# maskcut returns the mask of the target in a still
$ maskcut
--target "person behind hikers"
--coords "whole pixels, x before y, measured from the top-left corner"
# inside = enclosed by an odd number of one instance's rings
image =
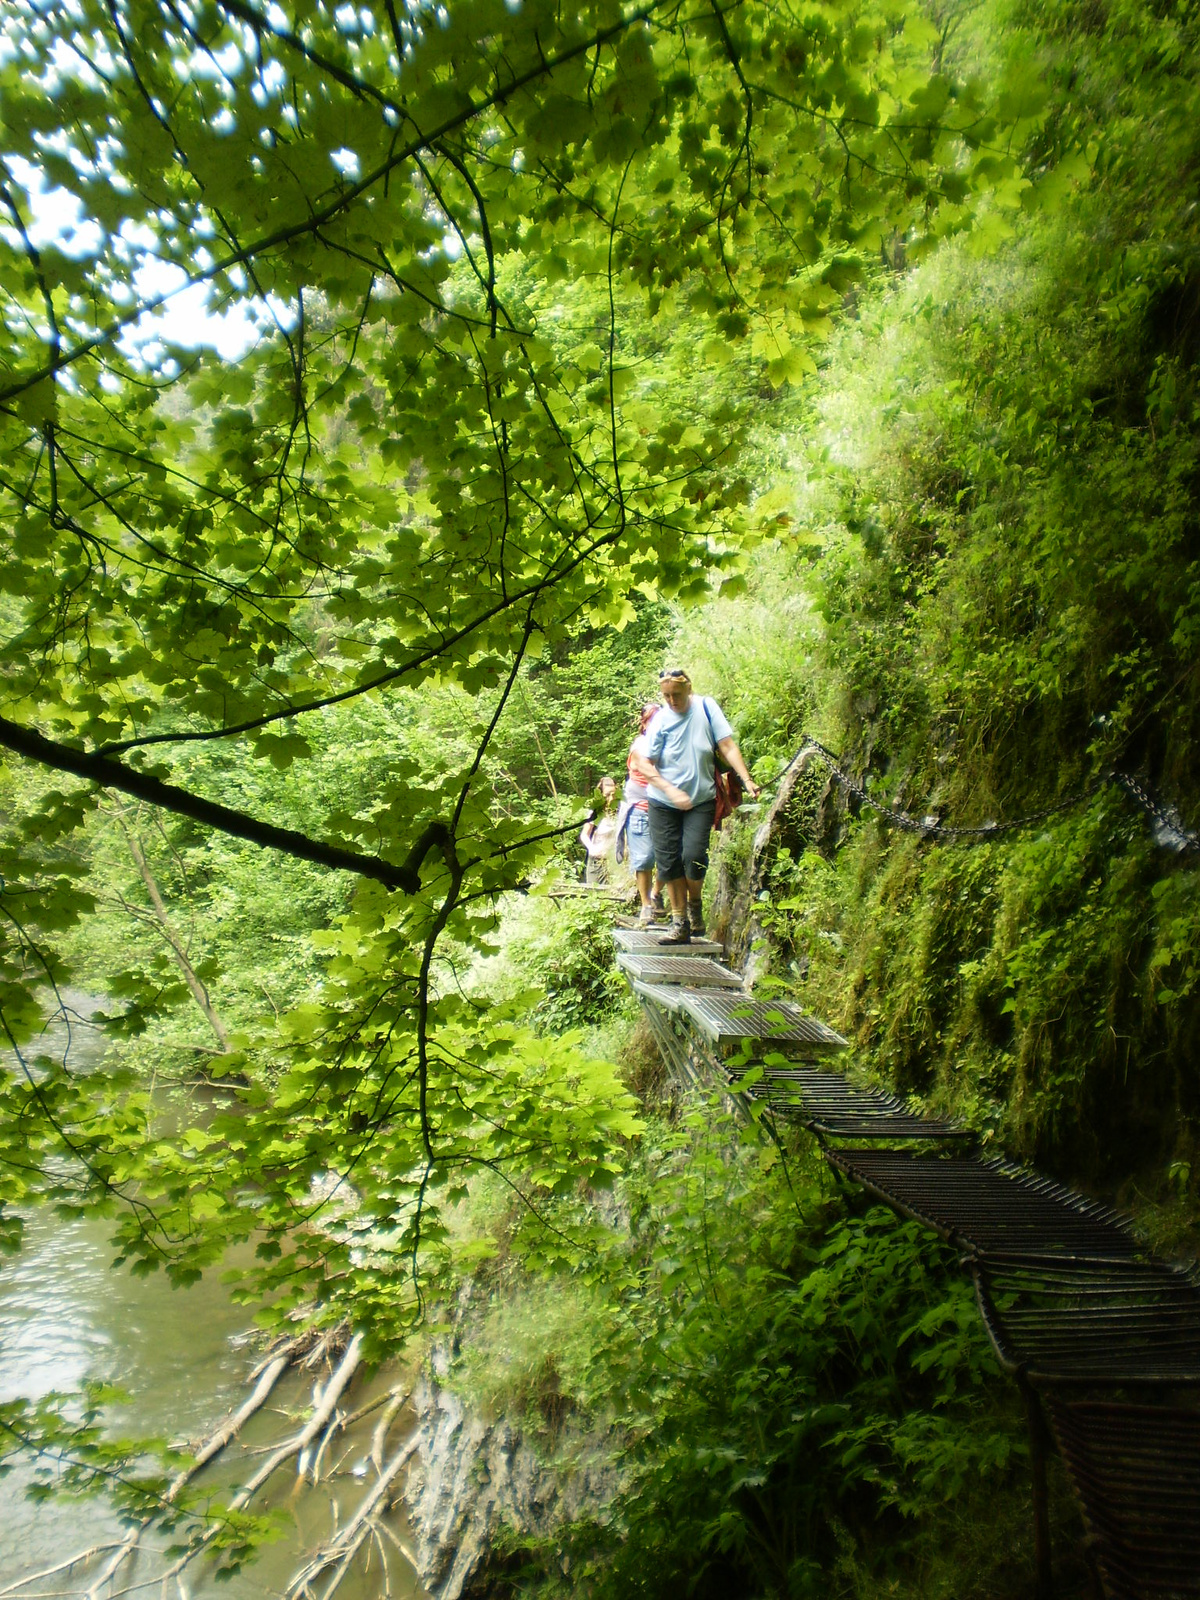
[[[609,882],[609,857],[614,847],[618,824],[618,819],[615,805],[617,790],[616,781],[610,776],[606,775],[600,779],[598,787],[604,801],[604,807],[598,816],[594,813],[581,830],[579,838],[587,851],[585,882],[591,886],[602,886]]]
[[[654,848],[650,833],[649,804],[650,790],[635,769],[635,757],[649,760],[648,732],[654,720],[663,709],[659,703],[651,702],[642,707],[639,717],[639,731],[631,745],[627,760],[628,776],[624,791],[622,821],[626,834],[629,863],[635,877],[641,904],[639,920],[645,926],[653,925],[655,917],[652,890],[655,862]],[[687,798],[682,791],[675,791],[676,802],[682,806]]]
[[[660,689],[665,705],[648,732],[648,756],[634,756],[631,763],[650,791],[648,812],[655,859],[671,905],[672,922],[661,944],[688,944],[692,933],[703,935],[702,889],[715,808],[715,764],[717,755],[738,774],[752,798],[758,794],[725,715],[713,699],[693,694],[690,676],[680,668],[667,668],[660,675]],[[681,791],[688,804],[684,807],[670,791]]]

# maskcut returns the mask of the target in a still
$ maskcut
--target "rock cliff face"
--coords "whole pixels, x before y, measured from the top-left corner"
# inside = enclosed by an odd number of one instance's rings
[[[411,1397],[418,1419],[418,1445],[404,1489],[419,1576],[434,1600],[454,1600],[484,1593],[495,1566],[497,1542],[508,1531],[552,1539],[557,1528],[576,1519],[601,1516],[617,1490],[619,1475],[606,1458],[602,1439],[573,1428],[569,1416],[557,1431],[552,1460],[518,1426],[505,1419],[490,1421],[469,1409],[445,1381],[451,1363],[451,1351],[443,1345],[433,1351]]]
[[[798,853],[810,843],[826,854],[832,854],[843,821],[835,785],[812,750],[806,748],[793,761],[780,778],[773,800],[761,817],[755,812],[754,833],[748,857],[736,856],[732,870],[722,858],[711,909],[711,934],[725,941],[729,963],[745,973],[752,985],[762,964],[757,902],[772,856],[781,843]],[[738,816],[731,825],[745,827],[749,822]]]

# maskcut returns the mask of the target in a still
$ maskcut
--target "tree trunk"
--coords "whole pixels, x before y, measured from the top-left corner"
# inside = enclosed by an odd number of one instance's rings
[[[146,889],[161,936],[170,947],[190,992],[209,1025],[223,1053],[230,1052],[229,1035],[214,1007],[206,987],[191,964],[186,948],[170,921],[164,901],[155,878],[149,866],[140,840],[128,827],[122,815],[120,822],[132,856]]]
[[[361,1358],[362,1334],[354,1334],[338,1365],[325,1386],[314,1392],[314,1409],[302,1430],[275,1448],[262,1465],[228,1502],[228,1510],[235,1511],[244,1509],[280,1466],[292,1455],[299,1451],[298,1473],[306,1471],[308,1450],[324,1430],[333,1414],[339,1399],[357,1370]],[[209,1546],[218,1529],[214,1523],[154,1581],[162,1581],[164,1594],[169,1580],[176,1577]]]
[[[290,1341],[251,1373],[251,1381],[257,1380],[256,1387],[240,1408],[218,1427],[199,1448],[190,1464],[174,1477],[162,1497],[163,1505],[173,1504],[181,1492],[238,1434],[246,1422],[262,1408],[283,1373],[297,1356],[297,1341]],[[154,1521],[152,1517],[131,1528],[120,1542],[84,1550],[51,1568],[44,1569],[0,1590],[0,1596],[20,1593],[35,1581],[84,1563],[100,1553],[112,1552],[103,1569],[89,1584],[84,1600],[98,1600],[103,1589],[108,1586],[139,1547],[142,1537]]]

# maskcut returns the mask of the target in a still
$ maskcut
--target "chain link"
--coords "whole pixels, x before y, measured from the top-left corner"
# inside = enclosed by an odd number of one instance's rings
[[[790,766],[812,752],[818,755],[838,784],[861,803],[895,827],[928,839],[986,841],[1032,826],[1090,800],[1108,783],[1114,783],[1125,790],[1155,822],[1154,837],[1159,846],[1183,853],[1200,849],[1200,836],[1185,828],[1174,809],[1161,805],[1139,781],[1124,773],[1113,771],[1055,804],[1010,821],[992,822],[972,827],[956,827],[943,824],[932,817],[918,818],[884,805],[872,798],[863,786],[840,768],[834,755],[816,739],[807,737]]]
[[[1180,854],[1200,849],[1200,835],[1185,828],[1177,811],[1158,802],[1138,780],[1127,774],[1115,771],[1109,775],[1109,779],[1125,790],[1154,821],[1154,836],[1156,844]]]

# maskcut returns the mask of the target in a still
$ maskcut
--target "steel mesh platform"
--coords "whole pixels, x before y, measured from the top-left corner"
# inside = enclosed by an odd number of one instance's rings
[[[1141,1600],[1148,1595],[1173,1600],[1200,1596],[1200,1411],[1100,1402],[1069,1403],[1048,1396],[1050,1424],[1082,1506],[1093,1557],[1109,1600]]]
[[[684,954],[719,957],[723,955],[723,945],[710,939],[693,938],[687,946],[663,946],[661,941],[669,926],[665,923],[655,929],[615,929],[612,935],[618,951],[654,954],[660,956],[680,955]]]
[[[1103,1258],[1133,1258],[1140,1248],[1121,1218],[1112,1212],[1051,1181],[1002,1160],[947,1159],[882,1150],[828,1149],[826,1157],[835,1167],[905,1213],[925,1223],[949,1241],[973,1251]]]
[[[969,1253],[983,1321],[1002,1362],[1016,1372],[1036,1418],[1035,1390],[1042,1394],[1070,1478],[1082,1504],[1093,1555],[1107,1600],[1200,1600],[1200,1410],[1064,1399],[1062,1390],[1145,1386],[1200,1389],[1200,1274],[1148,1260],[1123,1218],[1076,1193],[1002,1159],[986,1160],[856,1146],[824,1150],[832,1166]],[[747,1040],[835,1051],[847,1041],[789,1002],[762,1003],[732,989],[738,976],[706,957],[721,948],[708,940],[664,954],[656,930],[618,931],[619,964],[639,997],[660,1049],[678,1077],[706,1083],[719,1052],[699,1044],[700,1033],[715,1045]],[[970,1131],[916,1115],[895,1095],[850,1084],[843,1076],[800,1064],[766,1068],[744,1095],[761,1100],[825,1138],[901,1143],[971,1139]],[[1052,1594],[1043,1469],[1037,1515],[1038,1594]],[[727,1073],[735,1111],[738,1099],[745,1068]],[[1031,1452],[1045,1428],[1031,1420]],[[695,1024],[691,1035],[672,1015]]]
[[[1152,1261],[1087,1261],[1015,1256],[984,1259],[975,1269],[978,1300],[987,1330],[1002,1362],[1037,1383],[1072,1384],[1200,1384],[1200,1285],[1195,1274]]]
[[[642,1000],[651,1002],[672,1014],[677,1014],[681,1011],[684,991],[680,986],[651,984],[629,977],[628,981],[633,992]]]
[[[716,1044],[744,1040],[801,1044],[825,1050],[845,1049],[847,1041],[820,1021],[804,1014],[793,1003],[782,1001],[763,1003],[742,995],[685,991],[683,1008],[703,1033]]]
[[[785,1068],[767,1068],[759,1081],[747,1092],[753,1098],[764,1099],[782,1115],[799,1122],[824,1137],[889,1140],[972,1141],[975,1134],[943,1121],[926,1119],[908,1110],[901,1100],[881,1091],[854,1087],[841,1075],[805,1067]],[[734,1088],[747,1069],[740,1069],[730,1077]]]
[[[703,988],[715,987],[742,990],[742,980],[740,976],[709,956],[699,955],[667,955],[636,952],[620,952],[617,957],[617,966],[630,977],[655,984],[685,985]]]
[[[669,1012],[672,1008],[659,998],[660,994],[677,998],[679,991],[667,989],[661,991],[634,983],[633,987],[643,1000],[643,1011],[662,1057],[668,1067],[680,1080],[695,1083],[696,1077],[685,1045],[672,1029]]]

